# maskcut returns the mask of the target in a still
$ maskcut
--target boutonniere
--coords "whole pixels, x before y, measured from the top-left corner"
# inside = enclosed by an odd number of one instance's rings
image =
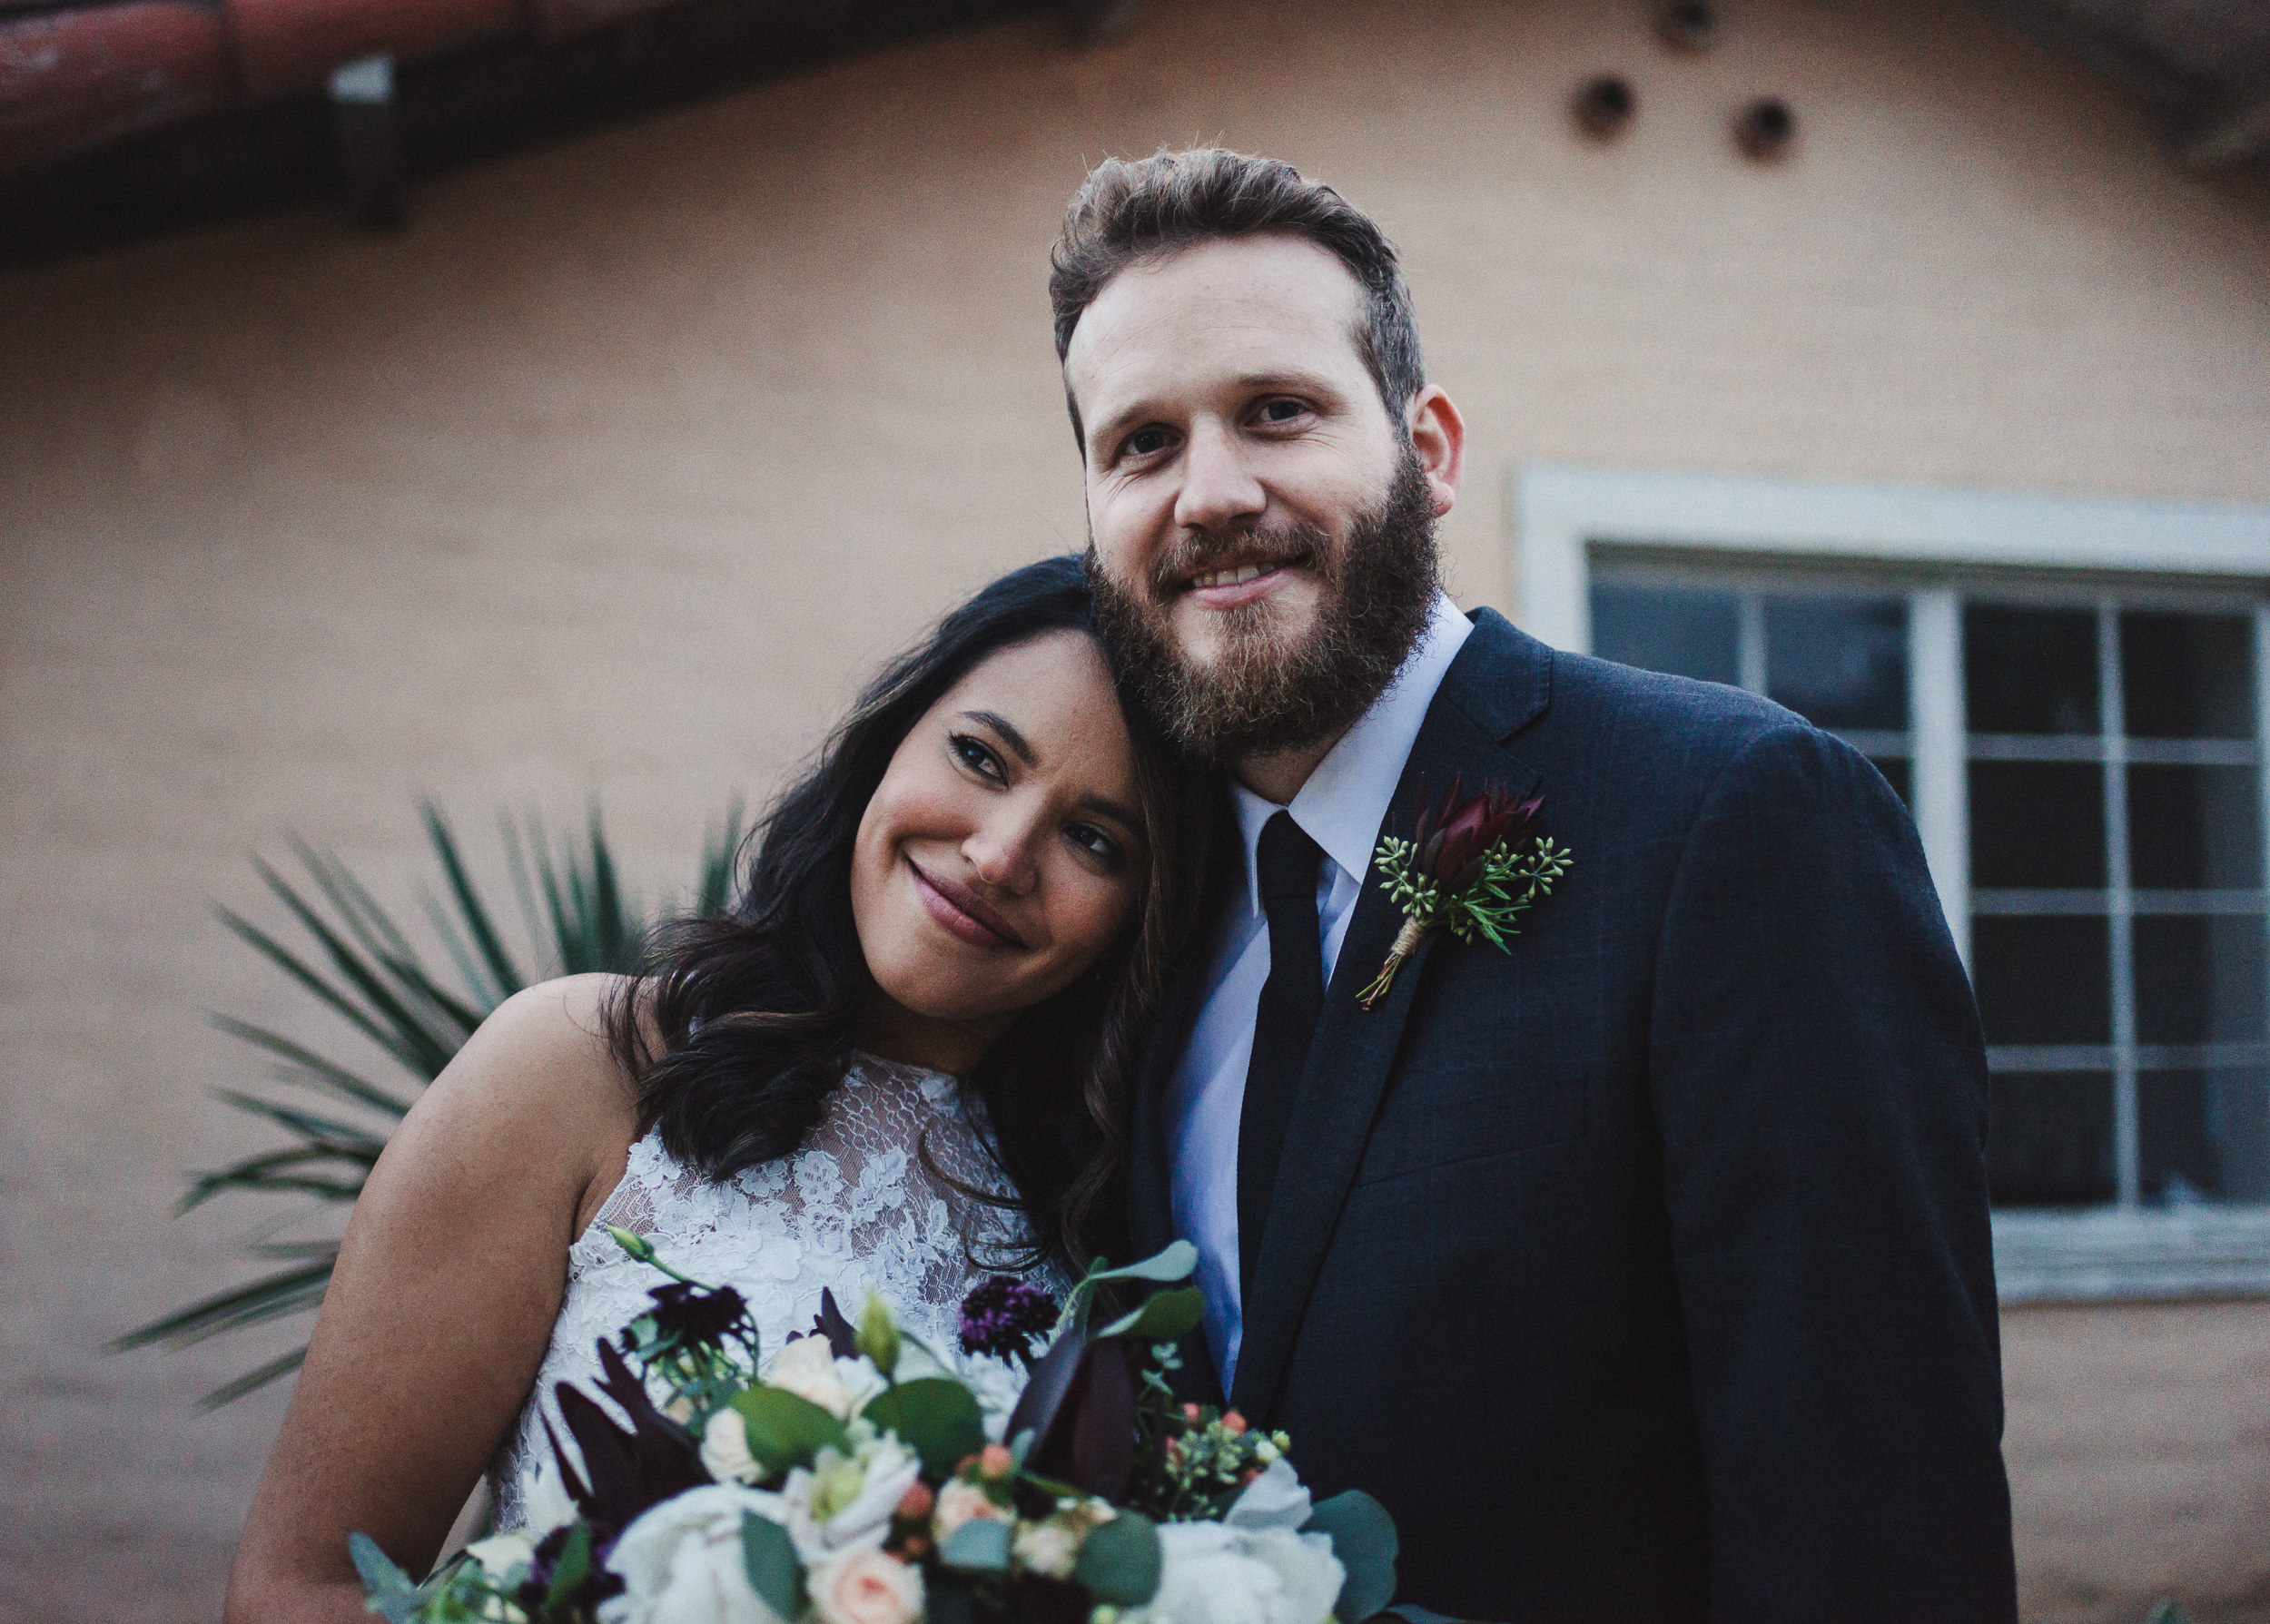
[[[1429,804],[1423,775],[1416,789],[1414,838],[1383,837],[1374,859],[1380,881],[1406,918],[1379,974],[1357,995],[1359,1007],[1368,1011],[1386,995],[1401,966],[1432,930],[1445,929],[1465,942],[1480,936],[1508,953],[1517,917],[1545,894],[1571,866],[1571,853],[1534,831],[1543,802],[1541,795],[1518,803],[1495,784],[1473,796],[1463,795],[1463,775],[1455,776],[1438,806]]]

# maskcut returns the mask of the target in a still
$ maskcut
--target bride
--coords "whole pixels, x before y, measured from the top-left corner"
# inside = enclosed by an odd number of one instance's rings
[[[489,1019],[410,1112],[361,1195],[230,1579],[228,1624],[366,1619],[347,1537],[360,1529],[412,1573],[426,1570],[485,1471],[504,1527],[518,1523],[547,1449],[543,1419],[555,1383],[596,1375],[595,1342],[636,1317],[659,1276],[623,1256],[600,1225],[648,1234],[676,1268],[744,1294],[768,1353],[811,1326],[825,1288],[854,1314],[873,1288],[934,1347],[952,1343],[958,1300],[982,1273],[1014,1267],[1052,1278],[1115,1240],[1128,1073],[1140,1026],[1196,912],[1189,878],[1204,872],[1208,809],[1200,782],[1153,744],[1117,691],[1093,631],[1079,561],[1059,557],[1016,571],[983,590],[879,677],[765,822],[728,918],[683,921],[661,935],[635,978],[573,977],[521,992]]]

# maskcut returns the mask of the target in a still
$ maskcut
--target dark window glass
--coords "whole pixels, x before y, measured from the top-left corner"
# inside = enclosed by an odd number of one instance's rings
[[[1732,684],[1739,682],[1738,605],[1733,593],[1700,588],[1605,581],[1594,583],[1591,592],[1594,650],[1600,657],[1655,671]]]
[[[2107,885],[2102,767],[2096,763],[2040,763],[1974,761],[1968,767],[1973,887],[1983,889],[2101,889]]]
[[[2139,1041],[2147,1045],[2259,1040],[2265,1036],[2265,923],[2259,916],[2145,917],[2134,920],[2137,1017]]]
[[[2087,610],[2042,610],[1973,605],[1964,610],[1964,657],[1968,728],[1975,733],[2095,733],[2100,730],[2096,615]]]
[[[2107,1073],[2080,1072],[2044,1074],[1997,1074],[1990,1079],[1988,1156],[1990,1199],[1998,1206],[2066,1206],[2099,1205],[2112,1200],[2116,1193],[2113,1147],[2113,1086]]]
[[[2262,845],[2258,775],[2253,767],[2140,765],[2128,768],[2129,836],[2132,884],[2140,889],[2255,889],[2262,885]]]
[[[2255,1068],[2213,1071],[2144,1072],[2138,1078],[2139,1159],[2143,1194],[2147,1197],[2178,1203],[2201,1197],[2245,1202],[2270,1199],[2270,1075]]]
[[[1904,731],[1908,725],[1908,607],[1903,600],[1794,596],[1775,596],[1764,600],[1768,695],[1825,729]]]
[[[1974,984],[1988,1042],[1998,1045],[2099,1045],[2110,1042],[2109,994],[2109,941],[2107,920],[2100,917],[1975,917],[1973,922]]]
[[[2251,620],[2242,616],[2131,612],[2120,615],[2122,684],[2127,733],[2136,737],[2252,739],[2255,731]]]
[[[1885,778],[1903,803],[1912,804],[1910,792],[1911,780],[1910,764],[1907,759],[1894,757],[1871,758],[1871,763]]]

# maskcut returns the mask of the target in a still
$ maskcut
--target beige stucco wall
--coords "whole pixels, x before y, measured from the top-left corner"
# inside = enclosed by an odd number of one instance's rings
[[[411,793],[430,789],[473,823],[505,802],[570,816],[594,790],[649,881],[677,875],[729,793],[762,794],[876,656],[992,571],[1082,540],[1079,487],[1045,330],[1042,252],[1085,157],[1207,136],[1291,157],[1378,212],[1406,248],[1433,364],[1474,427],[1468,493],[1447,529],[1460,597],[1507,605],[1506,473],[1524,459],[2270,500],[2270,192],[2175,174],[2130,107],[2087,77],[1959,15],[1885,0],[1746,3],[1712,55],[1667,56],[1630,6],[1559,0],[1258,8],[1153,0],[1126,42],[1082,54],[1035,21],[894,51],[449,178],[419,191],[409,232],[374,239],[315,209],[0,281],[0,1619],[133,1621],[209,1618],[281,1395],[195,1417],[195,1394],[291,1339],[291,1327],[178,1358],[98,1352],[122,1328],[236,1277],[247,1210],[167,1219],[181,1171],[240,1151],[246,1134],[205,1090],[253,1074],[201,1009],[291,1018],[298,1006],[212,922],[209,901],[261,906],[243,856],[297,830],[338,847],[397,901],[419,869]],[[2010,1314],[2011,1452],[2031,1618],[2124,1621],[2171,1588],[2216,1618],[2270,1617],[2270,1306]],[[1574,82],[1603,66],[1633,74],[1643,113],[1627,141],[1600,149],[1570,135],[1561,109]],[[1726,111],[1759,88],[1790,94],[1804,124],[1797,160],[1761,171],[1729,152]]]

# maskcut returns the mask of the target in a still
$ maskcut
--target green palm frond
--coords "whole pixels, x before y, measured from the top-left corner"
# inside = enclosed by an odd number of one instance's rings
[[[580,836],[557,846],[538,816],[500,819],[500,837],[531,953],[515,954],[441,808],[428,800],[419,811],[441,883],[420,890],[424,910],[453,973],[439,972],[339,856],[295,839],[290,843],[301,872],[291,878],[255,857],[253,870],[308,941],[298,946],[232,910],[217,910],[224,926],[408,1076],[390,1085],[268,1028],[216,1014],[213,1026],[268,1057],[270,1080],[369,1114],[368,1124],[237,1088],[218,1091],[224,1102],[286,1135],[287,1143],[192,1177],[177,1210],[187,1211],[223,1194],[286,1194],[350,1206],[414,1096],[443,1069],[485,1017],[512,994],[548,976],[628,968],[647,925],[620,877],[596,802]],[[289,1265],[176,1311],[117,1338],[113,1350],[154,1345],[178,1348],[320,1307],[339,1250],[336,1241],[258,1242],[251,1253]],[[745,831],[738,800],[706,841],[692,905],[706,916],[724,911],[730,896],[734,861]],[[299,1368],[303,1347],[236,1378],[202,1399],[202,1407],[222,1405]]]

